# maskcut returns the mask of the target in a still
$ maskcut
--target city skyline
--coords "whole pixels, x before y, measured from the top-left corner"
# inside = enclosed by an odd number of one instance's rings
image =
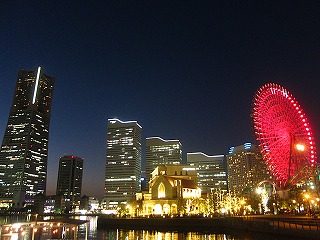
[[[313,3],[302,3],[295,1],[288,3],[270,2],[266,3],[248,2],[217,3],[207,2],[198,3],[186,2],[182,4],[169,2],[155,3],[144,2],[134,3],[84,3],[42,2],[32,1],[32,3],[2,2],[0,8],[3,12],[0,25],[2,29],[1,52],[4,62],[1,67],[0,110],[0,133],[3,137],[12,99],[18,69],[35,70],[40,64],[47,74],[56,78],[55,89],[51,119],[48,162],[48,194],[55,194],[59,158],[65,154],[81,156],[85,159],[84,166],[83,195],[103,196],[106,148],[107,118],[118,118],[125,121],[137,120],[143,128],[143,137],[158,136],[164,139],[177,139],[181,140],[184,162],[187,152],[203,152],[209,155],[227,154],[229,147],[254,141],[251,115],[254,92],[268,81],[283,85],[294,95],[304,109],[313,129],[317,147],[319,142],[320,97],[316,87],[319,79],[318,12]]]

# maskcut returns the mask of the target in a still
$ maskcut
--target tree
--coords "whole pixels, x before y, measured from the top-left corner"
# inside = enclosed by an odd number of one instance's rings
[[[187,213],[186,208],[186,203],[187,205],[186,199],[184,199],[180,197],[179,199],[178,197],[177,206],[177,210],[178,214],[185,214]]]

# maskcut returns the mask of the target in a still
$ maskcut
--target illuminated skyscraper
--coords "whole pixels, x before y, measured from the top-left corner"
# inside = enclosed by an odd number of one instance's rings
[[[146,181],[147,187],[150,180],[151,174],[156,167],[160,165],[178,165],[182,164],[182,146],[179,140],[165,140],[159,137],[150,137],[146,139]]]
[[[226,168],[225,155],[216,155],[210,156],[205,154],[201,152],[196,152],[194,153],[187,153],[187,163],[192,167],[194,167],[198,175],[198,185],[201,189],[202,193],[209,193],[215,189],[219,189],[223,191],[227,191],[227,177]]]
[[[33,201],[36,194],[45,194],[46,188],[47,161],[48,153],[48,146],[51,106],[55,79],[44,74],[40,67],[35,71],[19,70],[13,101],[9,115],[8,121],[1,147],[0,156],[0,199],[2,206],[7,206],[20,207]]]
[[[56,194],[62,198],[72,206],[75,206],[76,204],[80,204],[82,184],[83,166],[84,159],[79,157],[73,156],[64,156],[60,158],[59,165]]]
[[[264,180],[270,180],[271,176],[270,172],[269,172],[260,152],[257,146],[250,143],[246,143],[243,145],[235,147],[231,147],[227,156],[228,176],[228,183],[229,191],[234,193],[238,195],[241,194],[249,188],[254,189],[258,183]]]
[[[127,201],[135,197],[135,194],[141,190],[141,153],[142,127],[135,121],[128,121],[124,122],[118,119],[108,119],[107,143],[106,160],[105,185],[105,200],[109,202],[109,206],[114,206]]]

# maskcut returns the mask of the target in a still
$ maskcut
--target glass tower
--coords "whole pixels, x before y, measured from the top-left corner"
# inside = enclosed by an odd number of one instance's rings
[[[36,71],[32,71],[20,70],[19,72],[12,104],[0,152],[0,205],[4,207],[16,207],[20,208],[33,202],[35,195],[40,194],[45,194],[46,188],[47,161],[48,153],[48,146],[51,106],[55,79],[44,74],[40,66]]]
[[[211,193],[212,190],[219,189],[223,191],[228,191],[227,184],[227,179],[226,166],[225,155],[216,155],[210,156],[204,153],[200,152],[194,153],[187,153],[187,162],[190,166],[194,167],[197,172],[198,176],[198,185],[201,189],[202,193]]]
[[[127,121],[125,122],[118,119],[108,119],[107,143],[106,160],[105,183],[105,200],[109,202],[109,206],[115,206],[121,203],[124,203],[135,197],[135,194],[141,190],[141,153],[142,131],[142,127],[135,121]]]
[[[165,140],[159,137],[150,137],[146,139],[146,183],[148,187],[151,176],[151,174],[156,167],[160,165],[178,165],[182,164],[182,146],[179,140]]]
[[[227,156],[228,178],[228,185],[229,191],[237,195],[243,194],[251,189],[255,189],[258,183],[262,181],[271,179],[271,174],[268,169],[266,164],[262,157],[261,153],[257,145],[254,145],[250,143],[244,143],[246,144],[235,147],[231,147]]]

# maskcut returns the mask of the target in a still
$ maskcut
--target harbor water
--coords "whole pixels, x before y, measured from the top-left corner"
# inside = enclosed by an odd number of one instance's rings
[[[191,240],[197,239],[200,240],[266,240],[295,240],[299,238],[288,237],[256,233],[249,232],[243,231],[235,231],[231,230],[227,233],[220,233],[201,231],[197,232],[197,231],[188,232],[188,231],[181,232],[177,231],[166,231],[146,230],[102,229],[98,229],[97,224],[98,216],[76,216],[72,218],[88,221],[87,230],[85,224],[79,226],[78,228],[77,239],[82,240],[88,239],[107,240],[184,240],[182,239]],[[28,221],[32,220],[30,216],[0,216],[0,225],[16,222]],[[32,238],[25,236],[14,239],[21,240],[19,239],[27,240]],[[42,239],[52,239],[45,235],[44,235],[39,238]]]

